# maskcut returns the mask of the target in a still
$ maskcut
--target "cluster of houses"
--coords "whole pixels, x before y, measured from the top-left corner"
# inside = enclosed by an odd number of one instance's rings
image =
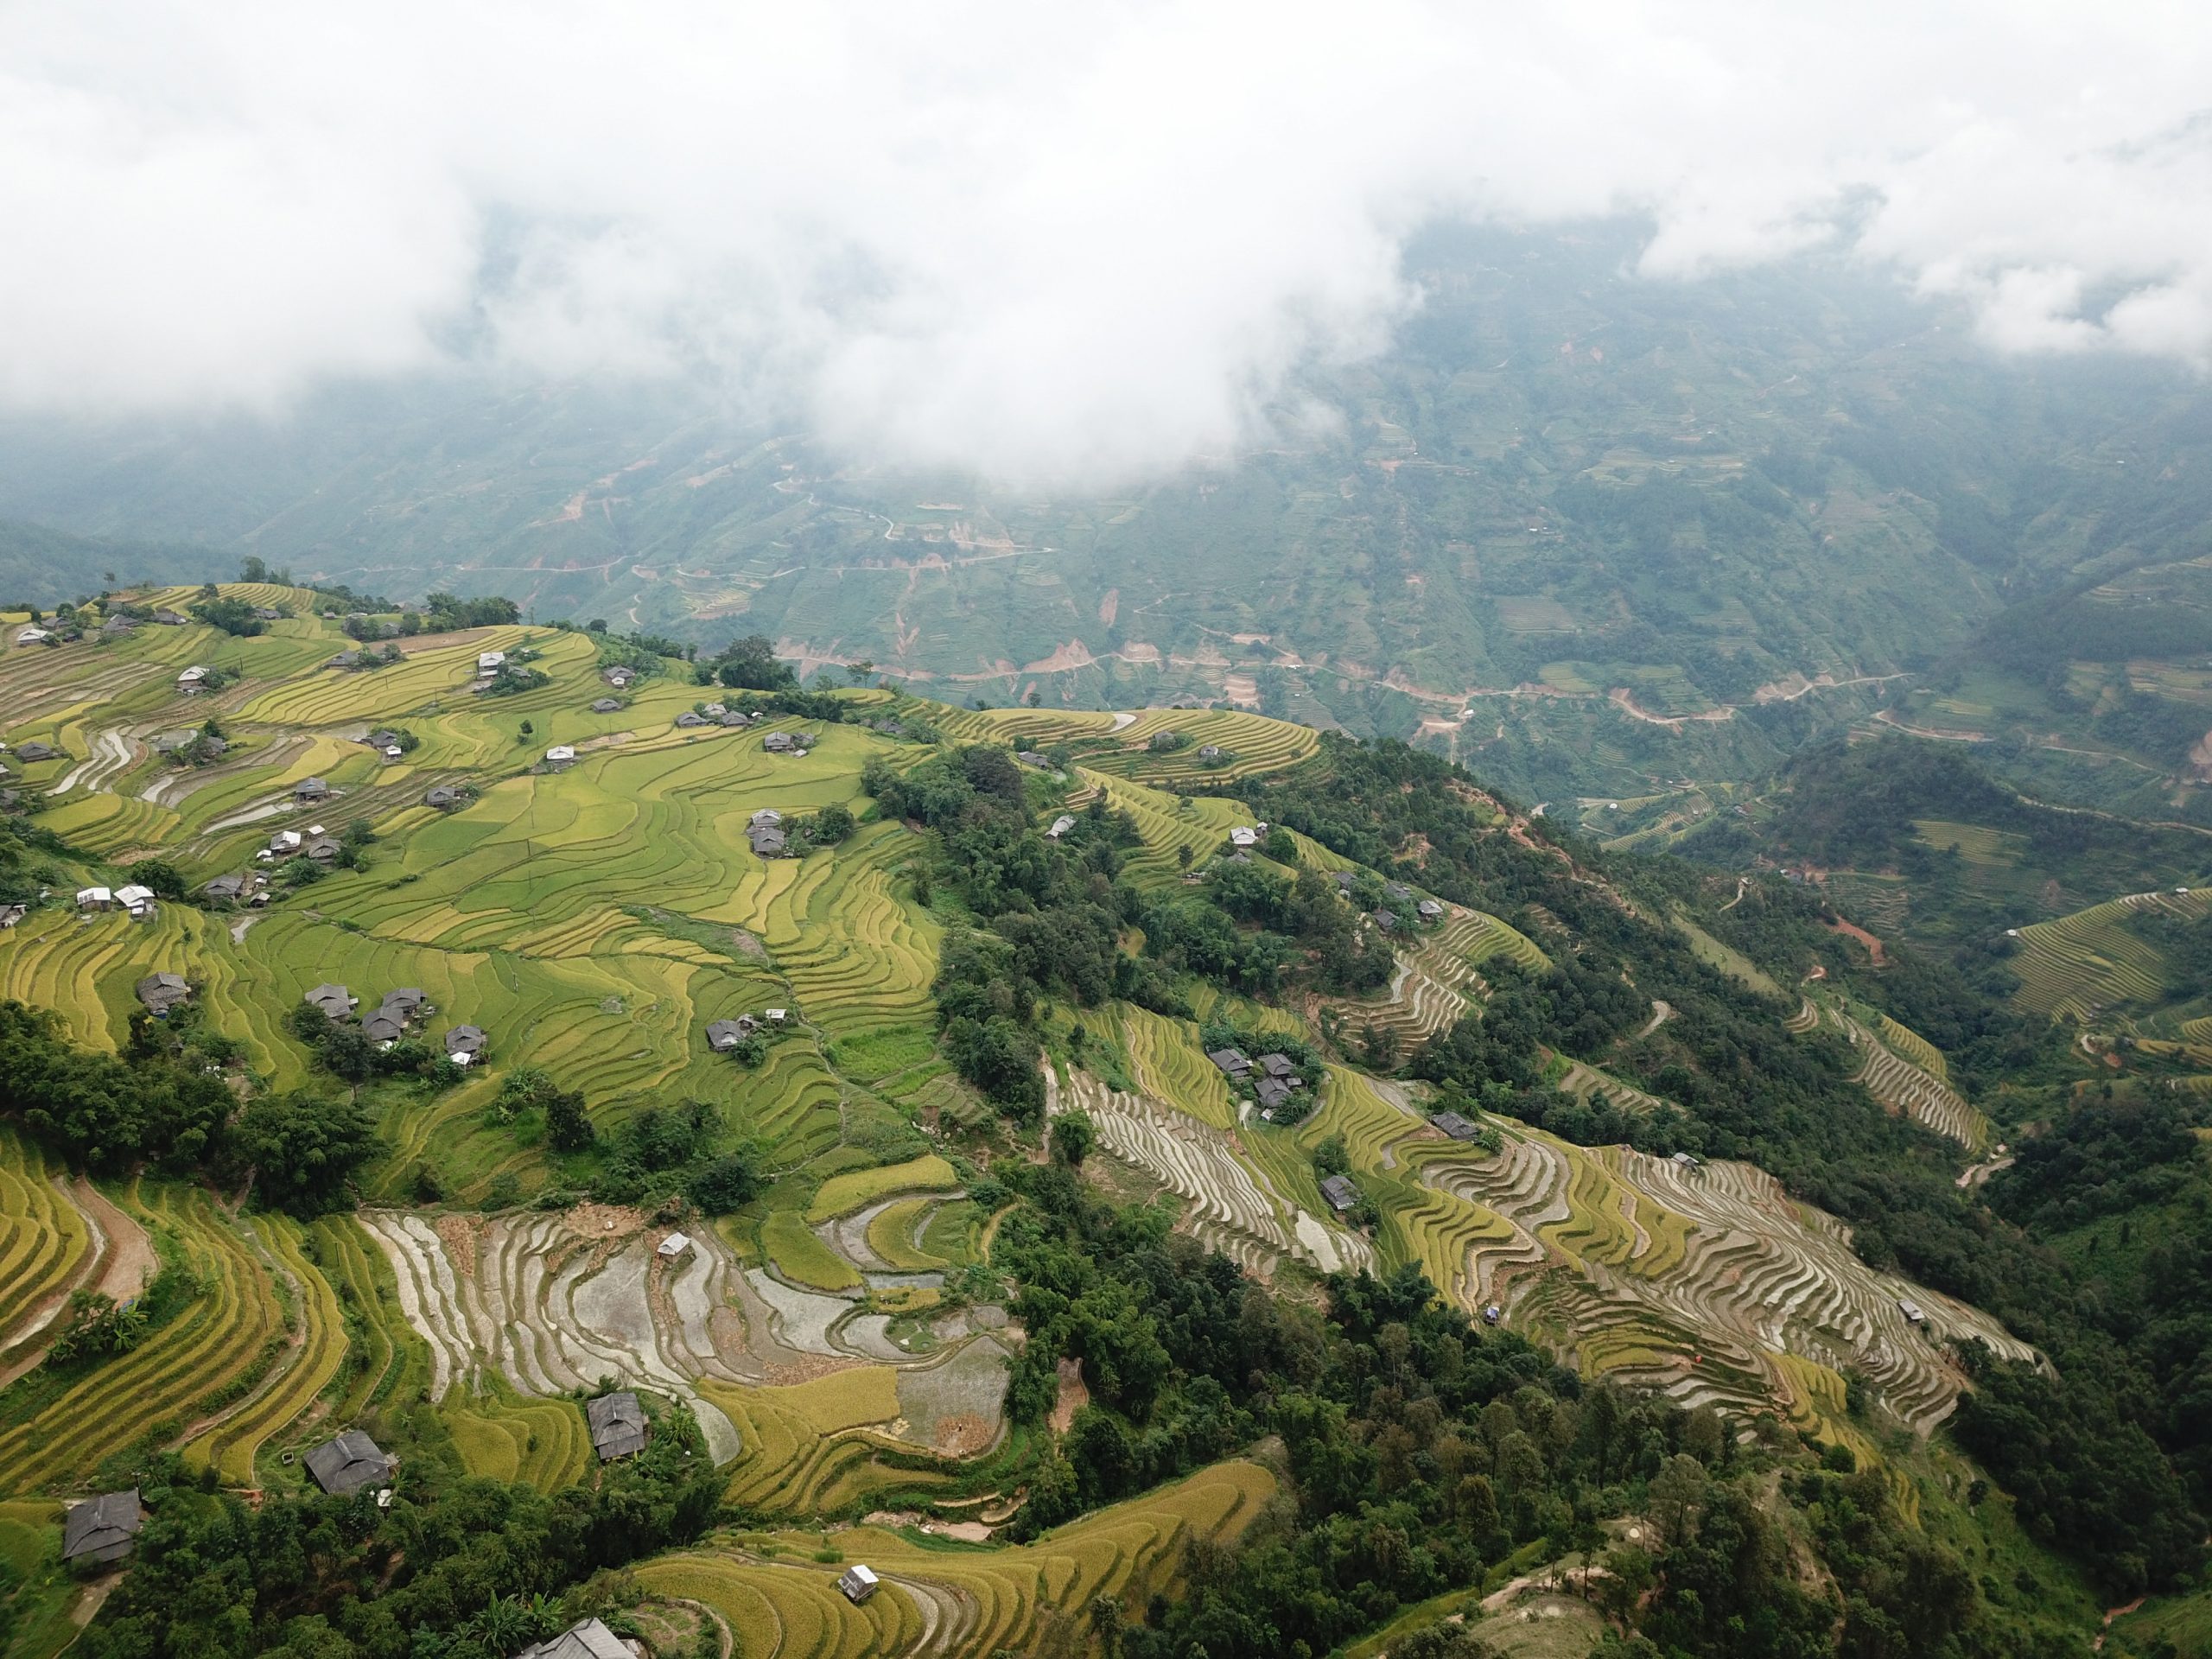
[[[305,857],[319,863],[334,862],[344,850],[342,841],[328,834],[323,824],[310,824],[305,831],[286,829],[273,832],[264,849],[256,853],[257,861],[266,864],[294,857]]]
[[[77,891],[74,901],[79,911],[89,914],[122,909],[137,922],[151,922],[158,912],[158,899],[151,888],[142,884],[130,883],[113,888],[97,884]]]
[[[379,728],[370,733],[361,741],[374,751],[387,763],[397,763],[404,758],[404,751],[400,733],[388,728]]]
[[[410,1028],[436,1012],[423,989],[410,987],[387,991],[376,1009],[360,1019],[363,1034],[382,1048],[389,1048],[406,1035]],[[335,1023],[352,1019],[360,1001],[343,983],[324,982],[308,989],[302,1001]],[[443,1046],[447,1057],[461,1066],[471,1065],[483,1054],[487,1040],[483,1030],[470,1024],[453,1027],[444,1034]]]
[[[1272,1122],[1277,1111],[1289,1103],[1294,1093],[1306,1087],[1305,1079],[1297,1073],[1295,1063],[1281,1052],[1270,1052],[1251,1060],[1233,1046],[1209,1052],[1207,1057],[1232,1084],[1249,1084],[1262,1109],[1262,1119]]]
[[[767,1008],[759,1019],[750,1014],[710,1022],[705,1031],[709,1049],[717,1053],[730,1053],[765,1029],[782,1027],[789,1022],[791,1013],[785,1007]]]
[[[731,709],[722,702],[708,702],[696,709],[683,711],[676,717],[674,725],[680,729],[696,729],[714,726],[733,728],[748,728],[760,722],[765,716],[760,714]]]
[[[244,874],[226,874],[214,878],[204,885],[202,892],[210,900],[226,904],[245,904],[257,907],[265,906],[271,900],[268,876],[256,872]]]
[[[1385,904],[1370,913],[1370,919],[1385,933],[1397,931],[1408,911],[1423,925],[1433,925],[1443,919],[1446,908],[1440,900],[1416,895],[1413,889],[1400,882],[1387,882],[1383,887]],[[1332,874],[1340,892],[1348,896],[1357,880],[1354,872],[1342,869]]]

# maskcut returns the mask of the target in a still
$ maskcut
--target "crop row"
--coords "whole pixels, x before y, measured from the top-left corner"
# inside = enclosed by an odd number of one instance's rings
[[[163,1325],[128,1354],[99,1363],[25,1420],[0,1431],[0,1467],[8,1468],[16,1491],[34,1491],[73,1482],[90,1473],[103,1459],[146,1437],[171,1438],[210,1410],[209,1402],[244,1392],[266,1345],[283,1332],[283,1317],[262,1262],[201,1191],[148,1190],[143,1220],[171,1242],[199,1283],[199,1294],[191,1307]]]
[[[93,1240],[86,1221],[57,1186],[60,1172],[49,1165],[39,1148],[22,1138],[10,1126],[0,1125],[0,1353],[21,1338],[24,1323],[42,1313],[51,1314],[62,1293],[77,1282],[92,1251]]]

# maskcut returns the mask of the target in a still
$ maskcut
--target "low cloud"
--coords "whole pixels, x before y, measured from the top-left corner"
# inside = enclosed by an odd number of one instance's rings
[[[2111,350],[2212,361],[2212,20],[2183,7],[1592,5],[1553,16],[1447,4],[854,8],[390,3],[347,14],[245,0],[223,4],[19,5],[0,14],[0,406],[75,414],[268,409],[328,379],[426,373],[690,378],[762,414],[807,422],[869,459],[1047,481],[1125,479],[1261,438],[1305,368],[1376,351],[1418,301],[1399,272],[1405,238],[1439,216],[1531,225],[1633,213],[1654,226],[1639,273],[1671,282],[1821,247],[1871,262],[1919,291],[1965,303],[1993,349],[2028,353]]]

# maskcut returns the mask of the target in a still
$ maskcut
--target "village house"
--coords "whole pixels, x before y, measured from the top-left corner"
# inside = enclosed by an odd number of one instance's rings
[[[749,1015],[742,1015],[734,1020],[720,1020],[709,1023],[706,1033],[710,1049],[717,1052],[728,1052],[736,1048],[753,1035],[758,1028],[757,1022]]]
[[[1017,751],[1016,759],[1023,765],[1039,769],[1048,769],[1051,765],[1049,759],[1040,753],[1032,750]]]
[[[301,832],[291,830],[281,830],[272,834],[268,843],[267,852],[280,855],[296,853],[303,844],[303,837]]]
[[[586,1411],[593,1446],[602,1463],[636,1454],[644,1449],[648,1437],[648,1424],[636,1392],[623,1389],[593,1400],[587,1403]]]
[[[326,661],[325,666],[340,670],[353,670],[358,668],[362,661],[363,653],[358,650],[351,648],[340,652]]]
[[[613,665],[602,671],[602,677],[606,683],[618,690],[626,689],[635,677],[634,671],[626,666]]]
[[[741,728],[749,727],[754,723],[760,716],[741,711],[726,711],[715,716],[715,722],[726,728]]]
[[[135,988],[136,995],[142,1004],[157,1017],[163,1017],[175,1007],[189,1000],[192,991],[188,982],[182,976],[166,972],[157,972],[139,980]]]
[[[1224,752],[1217,745],[1207,744],[1200,747],[1198,752],[1198,757],[1201,761],[1211,762],[1221,760],[1224,756]]]
[[[837,1579],[837,1588],[855,1605],[863,1604],[875,1592],[880,1582],[878,1575],[865,1564],[855,1564]]]
[[[1389,932],[1395,929],[1398,919],[1395,913],[1386,909],[1372,912],[1371,920],[1382,931]]]
[[[423,798],[425,804],[442,812],[448,812],[457,810],[465,804],[465,798],[460,790],[448,785],[437,785],[428,791]]]
[[[19,745],[15,750],[17,759],[28,764],[64,758],[63,750],[36,740]]]
[[[109,1492],[71,1506],[65,1516],[61,1558],[66,1562],[105,1565],[121,1560],[130,1554],[143,1522],[138,1489]]]
[[[1253,1063],[1255,1069],[1266,1077],[1280,1080],[1293,1081],[1296,1069],[1294,1062],[1287,1056],[1280,1052],[1269,1052],[1261,1056]]]
[[[1290,1100],[1293,1091],[1301,1080],[1262,1077],[1255,1083],[1255,1096],[1269,1117]]]
[[[677,716],[673,725],[679,728],[688,729],[702,728],[710,723],[706,718],[696,711],[686,710]]]
[[[504,652],[497,650],[488,650],[480,653],[477,659],[477,677],[484,679],[493,677],[504,665],[506,659]]]
[[[1251,1061],[1233,1046],[1209,1052],[1206,1058],[1232,1081],[1243,1081],[1251,1071]]]
[[[112,638],[121,637],[135,632],[137,627],[135,619],[119,613],[109,617],[104,623],[101,629],[103,635]]]
[[[302,998],[305,1003],[318,1009],[334,1020],[340,1020],[349,1017],[358,1001],[344,984],[324,982],[308,990]]]
[[[186,616],[170,608],[162,607],[153,613],[152,620],[158,625],[167,626],[181,626],[186,625],[188,620]]]
[[[613,697],[604,697],[594,701],[590,705],[590,711],[601,714],[619,711],[623,706],[620,700]]]
[[[1433,922],[1443,917],[1445,906],[1439,901],[1433,899],[1422,899],[1418,903],[1416,908],[1419,916],[1423,922]]]
[[[366,1486],[387,1483],[391,1478],[392,1461],[364,1431],[351,1428],[309,1451],[303,1459],[310,1473],[328,1494],[344,1496]]]
[[[133,883],[117,888],[115,895],[116,902],[121,906],[137,920],[146,921],[152,919],[157,910],[156,897],[152,889],[141,884]]]
[[[52,646],[60,644],[56,636],[47,629],[35,626],[27,626],[18,632],[15,640],[18,646],[43,645]]]
[[[435,1011],[426,993],[418,988],[398,988],[387,992],[381,1001],[381,1011],[391,1014],[405,1023]]]
[[[480,1029],[470,1024],[453,1027],[445,1034],[444,1046],[448,1056],[454,1064],[466,1067],[480,1057],[486,1044],[486,1033]]]
[[[1430,1115],[1428,1121],[1431,1125],[1452,1139],[1463,1141],[1473,1141],[1480,1138],[1480,1130],[1477,1124],[1458,1111],[1445,1110]]]
[[[514,1659],[639,1659],[636,1645],[616,1636],[602,1620],[595,1617],[583,1619],[546,1642],[534,1643],[515,1654]]]
[[[320,801],[329,798],[332,792],[327,782],[320,777],[311,777],[300,780],[294,787],[293,793],[296,800],[301,802]]]
[[[0,931],[13,930],[28,912],[28,906],[22,904],[0,905]]]
[[[1240,849],[1248,849],[1259,844],[1261,835],[1259,830],[1253,826],[1241,825],[1231,828],[1230,837],[1232,846]]]
[[[691,1249],[692,1242],[690,1236],[679,1231],[673,1231],[664,1237],[656,1248],[656,1254],[660,1258],[672,1260],[681,1256]]]
[[[1046,833],[1049,838],[1058,840],[1074,829],[1077,821],[1074,816],[1063,814],[1056,817]]]
[[[208,671],[204,665],[193,665],[186,668],[177,675],[175,683],[179,690],[188,693],[196,693],[202,690]]]
[[[751,847],[755,855],[765,859],[784,856],[786,849],[786,835],[781,828],[772,824],[757,824],[748,828],[747,834]]]
[[[797,746],[791,735],[780,731],[770,732],[763,740],[763,750],[772,753],[791,753],[796,751]]]
[[[387,1048],[404,1036],[405,1028],[403,1019],[382,1007],[367,1016],[362,1022],[363,1033],[371,1040]]]
[[[94,886],[77,891],[75,901],[78,909],[85,911],[105,911],[112,908],[115,902],[113,892],[105,886]]]
[[[319,862],[335,861],[343,851],[343,843],[337,838],[321,834],[307,841],[302,849],[306,857]]]
[[[556,771],[565,770],[575,763],[577,753],[572,745],[554,745],[545,751],[544,764]]]
[[[1341,1215],[1357,1207],[1361,1201],[1361,1195],[1357,1187],[1347,1175],[1338,1174],[1325,1178],[1319,1182],[1320,1192],[1334,1211]]]

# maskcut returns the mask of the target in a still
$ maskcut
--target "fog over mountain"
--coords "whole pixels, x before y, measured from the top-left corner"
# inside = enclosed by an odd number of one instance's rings
[[[1967,308],[1985,346],[1999,353],[2121,352],[2202,363],[2212,350],[2212,22],[2183,5],[1764,8],[1592,5],[1563,16],[1421,4],[1046,10],[990,3],[919,10],[390,4],[347,15],[259,3],[210,7],[139,3],[16,6],[0,16],[1,406],[30,416],[282,414],[327,383],[429,374],[537,382],[671,378],[704,387],[741,417],[802,423],[865,461],[964,470],[1027,484],[1115,484],[1338,418],[1303,376],[1374,354],[1425,305],[1401,257],[1411,236],[1441,219],[1540,227],[1624,216],[1643,226],[1628,266],[1643,283],[1694,283],[1725,269],[1819,250]]]

